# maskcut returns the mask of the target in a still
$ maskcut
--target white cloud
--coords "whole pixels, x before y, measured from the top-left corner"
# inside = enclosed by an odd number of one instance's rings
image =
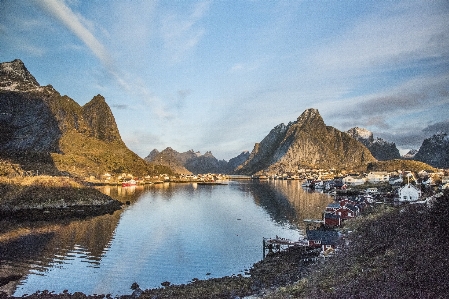
[[[172,62],[176,62],[182,60],[186,54],[196,46],[205,33],[205,29],[200,26],[197,26],[197,24],[205,14],[209,8],[210,2],[200,2],[195,5],[192,13],[186,17],[184,16],[172,13],[166,15],[162,18],[161,33],[165,47],[170,53]]]
[[[82,19],[69,8],[63,1],[53,0],[41,0],[36,2],[37,4],[51,15],[57,19],[63,24],[74,34],[86,44],[86,45],[103,64],[109,70],[113,73],[112,67],[112,63],[110,56],[105,48],[99,40],[95,37],[93,33],[88,30],[83,24]]]
[[[439,58],[449,55],[449,15],[447,9],[438,11],[438,7],[419,2],[414,2],[409,5],[398,4],[390,7],[390,1],[385,8],[377,13],[362,20],[349,30],[314,55],[313,60],[314,64],[322,68],[322,71],[353,71],[352,75],[357,75],[359,71],[375,68],[388,69],[415,63],[422,59]]]

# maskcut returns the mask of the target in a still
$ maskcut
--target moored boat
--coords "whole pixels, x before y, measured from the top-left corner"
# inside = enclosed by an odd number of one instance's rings
[[[123,182],[122,183],[122,187],[133,186],[137,185],[137,182],[133,179]]]

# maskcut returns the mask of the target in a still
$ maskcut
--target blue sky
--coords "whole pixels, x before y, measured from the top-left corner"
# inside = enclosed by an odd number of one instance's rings
[[[181,153],[190,149],[201,152],[212,151],[215,157],[228,160],[245,150],[251,151],[255,143],[261,141],[275,125],[296,120],[305,109],[317,107],[326,124],[343,131],[356,126],[371,130],[374,135],[396,143],[401,152],[419,147],[424,139],[441,130],[449,131],[449,7],[448,1],[368,1],[243,1],[162,1],[0,0],[0,61],[22,60],[41,85],[51,84],[57,90],[83,105],[99,94],[103,95],[113,112],[123,140],[131,150],[144,158],[154,148],[161,150],[169,146]]]

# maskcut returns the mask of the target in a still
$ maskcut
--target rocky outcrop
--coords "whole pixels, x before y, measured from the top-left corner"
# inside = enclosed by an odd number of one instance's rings
[[[434,135],[431,137],[424,140],[419,150],[415,155],[414,159],[428,164],[434,167],[441,168],[449,168],[449,137],[447,133],[440,133]]]
[[[118,130],[114,117],[110,108],[107,104],[104,97],[100,95],[97,95],[89,102],[82,107],[82,114],[85,121],[89,129],[90,134],[95,138],[107,142],[118,142],[122,143],[121,137]]]
[[[365,146],[347,134],[325,124],[317,109],[308,109],[294,122],[292,122],[287,125],[281,124],[275,127],[261,142],[256,144],[248,160],[238,167],[238,173],[245,174],[252,174],[265,172],[271,174],[289,172],[294,172],[300,168],[306,167],[351,169],[363,166],[376,160]]]
[[[387,160],[398,159],[401,157],[399,151],[394,143],[389,142],[382,139],[378,137],[375,140],[372,132],[363,128],[356,127],[351,129],[346,132],[352,137],[364,144],[370,151],[375,158],[382,161]]]
[[[9,91],[17,90],[15,91],[27,90],[39,87],[40,86],[36,79],[31,74],[27,69],[22,61],[18,59],[11,62],[5,62],[0,64],[0,88],[3,90],[11,90]]]

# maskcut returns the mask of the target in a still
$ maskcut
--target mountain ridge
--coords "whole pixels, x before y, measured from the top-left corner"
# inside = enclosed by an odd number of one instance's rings
[[[17,59],[11,62],[0,63],[0,150],[3,157],[14,160],[21,164],[29,164],[24,168],[35,167],[41,167],[41,173],[46,171],[50,174],[70,174],[76,176],[87,176],[92,175],[99,176],[105,172],[132,172],[143,174],[148,172],[148,164],[125,146],[121,138],[113,115],[104,98],[100,95],[95,96],[85,105],[81,106],[68,96],[63,96],[50,85],[41,86],[26,68],[22,61]],[[39,159],[48,165],[39,165]],[[34,161],[30,161],[31,157],[35,157]]]
[[[304,167],[321,168],[355,168],[365,166],[370,162],[377,161],[365,146],[345,133],[338,130],[330,126],[326,126],[323,119],[317,109],[311,108],[306,110],[299,116],[295,122],[292,122],[287,125],[281,124],[275,127],[260,143],[256,143],[247,161],[237,168],[237,172],[241,174],[255,174],[266,173],[271,174],[291,172],[295,172],[300,168]]]

